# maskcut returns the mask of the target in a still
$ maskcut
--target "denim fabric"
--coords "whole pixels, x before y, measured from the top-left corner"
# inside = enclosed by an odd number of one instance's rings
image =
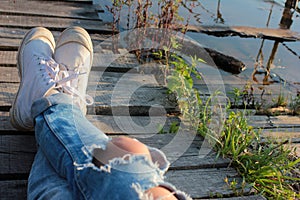
[[[68,183],[65,179],[58,175],[50,164],[41,150],[39,149],[36,155],[29,178],[28,183],[28,194],[27,199],[40,199],[47,200],[51,199],[60,200],[73,200],[70,188]]]
[[[32,114],[35,118],[35,134],[39,149],[34,162],[29,179],[28,196],[29,199],[45,199],[57,192],[55,199],[83,199],[129,199],[131,200],[144,198],[144,191],[155,186],[164,184],[163,175],[166,171],[169,165],[163,153],[157,149],[149,148],[152,157],[152,161],[148,160],[145,156],[131,155],[126,155],[122,158],[114,158],[107,164],[99,168],[92,163],[92,153],[94,148],[100,148],[105,149],[107,142],[111,139],[89,122],[78,108],[72,104],[72,100],[71,96],[59,93],[36,101],[33,105],[32,110]],[[169,185],[179,197],[182,196],[185,200],[185,195]]]

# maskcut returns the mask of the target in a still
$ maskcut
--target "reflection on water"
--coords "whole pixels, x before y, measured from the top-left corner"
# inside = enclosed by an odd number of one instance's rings
[[[272,41],[264,39],[250,39],[234,37],[220,38],[205,35],[197,33],[189,33],[187,34],[204,45],[218,50],[224,53],[235,57],[246,63],[248,69],[239,76],[244,76],[258,83],[265,84],[269,84],[273,82],[278,82],[285,81],[296,84],[300,82],[300,42],[286,42]],[[274,28],[289,29],[298,33],[300,32],[300,18],[299,13],[292,8],[296,1],[292,0],[280,1],[244,0],[243,1],[237,0],[211,0],[201,1],[201,7],[197,7],[198,11],[201,15],[196,16],[197,20],[190,23],[196,23],[200,21],[201,25],[219,25],[221,24],[229,26],[247,26],[263,28]],[[206,11],[205,13],[203,7]]]
[[[284,2],[277,0],[273,1],[271,0],[267,1],[261,0],[198,0],[193,10],[194,13],[193,20],[190,21],[191,24],[199,24],[199,21],[203,25],[215,25],[217,21],[219,24],[222,20],[226,26],[233,26],[231,25],[240,26],[266,27],[266,21],[269,15],[270,7],[272,7],[272,18],[270,19],[269,26],[271,28],[278,28],[278,25],[280,22],[284,8]],[[293,11],[293,27],[291,27],[291,30],[300,32],[300,24],[299,13]],[[187,15],[187,9],[180,9],[180,15]]]
[[[292,18],[294,13],[291,9],[295,8],[296,5],[294,4],[295,0],[287,0],[285,4],[284,10],[279,25],[281,29],[290,29],[291,26],[293,21]],[[277,50],[279,45],[279,41],[275,41],[271,51],[271,53],[268,59],[264,73],[265,73],[265,75],[263,79],[263,84],[267,85],[268,84],[269,84],[270,71],[274,61]],[[255,76],[256,74],[261,73],[261,69],[263,69],[263,53],[262,48],[264,43],[264,39],[263,38],[256,61],[255,68],[253,72],[252,77],[255,82],[259,82],[258,81]],[[271,7],[266,25],[267,28],[269,25],[272,14],[274,4],[272,4]]]
[[[216,17],[214,21],[217,23],[219,23],[224,24],[225,20],[223,18],[220,10],[221,0],[218,0],[217,11]]]

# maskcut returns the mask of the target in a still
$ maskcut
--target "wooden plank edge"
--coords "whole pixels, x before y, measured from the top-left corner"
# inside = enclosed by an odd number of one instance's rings
[[[250,196],[245,195],[245,196],[232,197],[226,198],[209,198],[209,199],[210,200],[266,200],[266,198],[264,196],[260,195],[248,195]],[[203,200],[208,200],[208,199],[202,199]]]
[[[22,200],[27,199],[27,180],[10,180],[6,181],[0,181],[0,188],[1,200],[12,200],[10,199],[18,200]]]
[[[167,181],[174,185],[179,189],[185,192],[195,199],[200,198],[211,198],[220,196],[227,197],[234,196],[235,192],[227,186],[224,180],[228,175],[231,178],[240,179],[236,174],[235,170],[229,169],[220,169],[222,170],[214,169],[208,170],[179,170],[173,171],[171,170],[166,173],[166,181]],[[0,181],[0,187],[1,197],[9,199],[23,199],[27,194],[27,180],[11,180],[7,181]],[[249,189],[245,189],[242,193],[247,194],[249,191]],[[202,177],[204,176],[210,178],[208,179]]]
[[[20,11],[6,10],[4,10],[0,9],[0,14],[3,15],[20,15],[24,16],[41,17],[58,17],[62,19],[71,19],[88,20],[101,21],[102,23],[102,20],[98,18],[94,18],[81,16],[70,16],[58,14],[46,14],[38,13],[40,14]]]
[[[37,149],[34,134],[28,135],[12,135],[9,134],[5,135],[0,135],[1,143],[0,151],[1,165],[0,180],[4,180],[13,179],[11,177],[16,177],[16,175],[20,175],[22,177],[29,173]],[[226,168],[230,165],[230,160],[226,158],[218,158],[212,148],[205,146],[203,142],[199,138],[199,136],[195,136],[194,140],[189,143],[186,141],[180,141],[183,145],[183,149],[178,147],[170,153],[165,152],[167,157],[171,164],[170,170],[187,170],[198,169],[221,168]],[[158,134],[152,135],[147,138],[135,137],[132,135],[129,136],[139,140],[148,146],[160,149],[164,151],[165,148],[171,148],[167,146],[174,145],[171,143],[179,137],[175,134]],[[184,147],[186,142],[188,146]]]

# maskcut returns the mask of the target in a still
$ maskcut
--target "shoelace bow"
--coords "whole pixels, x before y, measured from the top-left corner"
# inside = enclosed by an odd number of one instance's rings
[[[44,66],[45,66],[45,72],[44,72],[47,77],[47,74],[50,78],[49,82],[54,82],[56,86],[54,87],[59,90],[60,90],[64,93],[65,93],[81,98],[79,99],[87,105],[92,105],[94,102],[92,97],[88,95],[83,96],[77,89],[78,80],[78,76],[86,74],[86,72],[82,73],[80,73],[78,67],[77,67],[73,70],[69,70],[65,65],[61,64],[58,63],[51,58],[48,59],[40,58],[40,64]]]

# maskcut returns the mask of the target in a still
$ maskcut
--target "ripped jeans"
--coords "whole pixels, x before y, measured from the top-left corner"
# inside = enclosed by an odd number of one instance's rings
[[[154,148],[148,147],[152,158],[152,161],[141,155],[128,155],[121,158],[115,158],[107,164],[97,168],[92,162],[93,157],[92,154],[94,148],[100,148],[104,149],[111,139],[89,122],[82,113],[80,109],[73,105],[71,96],[60,93],[48,97],[37,100],[32,107],[32,114],[35,119],[35,134],[38,145],[38,151],[31,170],[28,182],[28,199],[126,199],[150,199],[145,193],[146,190],[155,186],[162,185],[173,191],[178,199],[189,199],[188,196],[163,180],[163,176],[169,166],[165,156],[160,150]]]

